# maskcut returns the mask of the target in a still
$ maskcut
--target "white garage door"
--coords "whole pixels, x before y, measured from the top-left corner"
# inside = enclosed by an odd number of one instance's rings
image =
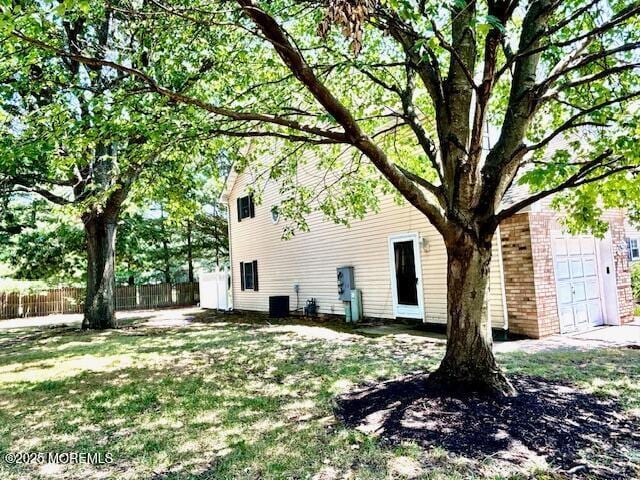
[[[604,321],[601,307],[600,292],[596,252],[596,240],[590,236],[556,236],[553,241],[553,249],[556,280],[558,306],[561,332],[566,333],[584,330],[592,326],[602,325]]]

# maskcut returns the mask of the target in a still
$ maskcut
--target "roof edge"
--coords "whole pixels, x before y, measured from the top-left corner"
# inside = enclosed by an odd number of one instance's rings
[[[238,175],[238,173],[232,163],[231,169],[227,176],[225,180],[224,187],[219,197],[219,201],[222,203],[227,204],[229,199],[230,194],[232,190],[235,185]]]

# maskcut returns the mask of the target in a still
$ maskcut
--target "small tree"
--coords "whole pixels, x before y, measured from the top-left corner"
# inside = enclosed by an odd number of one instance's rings
[[[199,108],[219,120],[218,132],[234,136],[269,136],[310,145],[347,145],[371,163],[403,198],[425,215],[442,236],[447,250],[448,323],[446,355],[431,379],[450,386],[508,394],[514,391],[495,362],[485,305],[493,238],[500,222],[536,201],[569,188],[583,187],[613,176],[617,182],[633,182],[638,168],[636,100],[640,93],[638,68],[640,2],[592,0],[444,0],[382,0],[274,1],[238,0],[234,2],[154,2],[137,9],[126,6],[131,15],[162,20],[164,31],[153,38],[171,40],[172,62],[182,65],[220,65],[188,92],[174,90],[157,72],[166,72],[164,54],[151,55],[156,66],[137,68],[62,49],[13,27],[12,36],[62,57],[90,65],[104,65],[128,76],[167,100]],[[392,128],[407,128],[422,154],[399,159],[381,136]],[[527,168],[524,178],[534,189],[527,197],[507,206],[502,202],[506,192]],[[547,157],[544,152],[555,139],[579,133],[580,137],[567,137],[570,145]],[[200,28],[198,38],[184,37],[191,25]],[[359,202],[368,202],[361,192]]]

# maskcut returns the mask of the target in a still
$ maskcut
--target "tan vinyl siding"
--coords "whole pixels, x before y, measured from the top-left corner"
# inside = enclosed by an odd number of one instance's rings
[[[303,307],[307,299],[316,297],[321,313],[343,314],[343,304],[337,299],[336,267],[347,265],[354,266],[356,287],[362,290],[364,315],[368,317],[394,318],[388,240],[391,234],[417,232],[428,241],[428,251],[420,249],[424,298],[425,322],[446,323],[446,252],[439,234],[419,211],[409,205],[399,205],[389,196],[381,201],[380,212],[367,215],[363,220],[353,221],[349,228],[324,219],[321,213],[315,212],[308,217],[310,232],[298,232],[291,240],[282,240],[283,220],[274,225],[271,219],[271,207],[278,204],[278,186],[272,181],[266,185],[262,194],[262,203],[255,206],[255,217],[238,222],[236,199],[245,194],[247,186],[252,183],[251,176],[245,173],[239,175],[229,195],[232,267],[233,277],[233,301],[235,309],[267,311],[269,295],[290,295],[291,310],[296,308],[296,296],[293,285],[297,283],[300,287],[298,308]],[[499,328],[503,326],[503,308],[497,246],[494,242],[494,260],[492,266],[490,304],[493,326]],[[249,262],[254,260],[258,262],[259,291],[241,291],[239,272],[240,262]]]

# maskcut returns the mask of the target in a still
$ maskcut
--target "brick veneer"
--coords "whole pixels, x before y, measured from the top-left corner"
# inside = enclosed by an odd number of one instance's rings
[[[533,262],[528,213],[514,215],[501,223],[500,230],[507,309],[509,321],[509,331],[513,333],[538,338],[537,306],[535,286],[533,273]]]
[[[633,320],[634,301],[631,286],[630,267],[626,243],[624,222],[625,216],[623,211],[617,210],[611,212],[607,218],[609,222],[616,275],[618,308],[619,315],[621,323],[626,323]]]
[[[500,227],[507,306],[510,332],[536,338],[555,334],[560,332],[552,251],[551,231],[560,228],[557,219],[557,213],[550,211],[519,213],[503,222]],[[625,245],[624,212],[617,210],[611,210],[604,217],[609,222],[616,274],[618,306],[621,322],[626,323],[633,319],[633,300],[628,258]]]
[[[558,226],[555,221],[556,213],[548,211],[544,212],[530,212],[529,217],[533,254],[534,276],[536,288],[536,297],[538,317],[538,338],[554,334],[560,333],[560,325],[558,311],[555,278],[553,261],[551,232],[552,228]]]

